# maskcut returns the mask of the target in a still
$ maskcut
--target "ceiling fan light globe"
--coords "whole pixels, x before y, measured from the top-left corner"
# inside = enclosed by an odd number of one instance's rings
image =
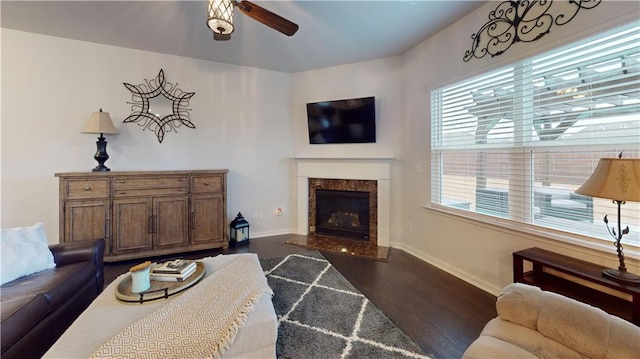
[[[221,34],[228,34],[232,33],[234,29],[233,22],[233,12],[234,2],[231,0],[208,0],[208,20],[207,22],[208,26],[213,32]]]
[[[221,34],[230,34],[234,31],[234,27],[233,24],[224,20],[218,19],[209,19],[208,22],[208,26],[213,32]]]

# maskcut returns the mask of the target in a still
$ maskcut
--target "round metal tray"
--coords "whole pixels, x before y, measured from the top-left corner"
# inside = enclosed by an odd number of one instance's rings
[[[142,303],[159,299],[165,299],[171,296],[179,293],[189,288],[199,282],[203,277],[205,273],[205,269],[204,264],[200,262],[196,262],[196,270],[193,275],[192,275],[182,282],[177,282],[157,281],[151,280],[151,287],[146,291],[139,293],[131,293],[132,278],[130,273],[125,276],[118,285],[115,292],[116,298],[122,301],[129,302],[137,302]]]

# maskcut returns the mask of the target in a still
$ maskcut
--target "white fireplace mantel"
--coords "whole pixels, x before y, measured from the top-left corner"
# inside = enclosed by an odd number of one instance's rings
[[[377,180],[378,194],[377,200],[378,208],[378,231],[377,236],[378,246],[389,247],[390,241],[390,187],[392,158],[293,158],[296,162],[297,186],[297,233],[306,236],[309,232],[308,218],[309,178],[345,179],[362,180]]]

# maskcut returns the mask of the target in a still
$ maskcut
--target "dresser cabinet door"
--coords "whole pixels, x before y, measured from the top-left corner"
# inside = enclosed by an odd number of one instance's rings
[[[128,199],[117,199],[113,200],[113,229],[112,254],[121,254],[133,251],[150,250],[154,247],[152,246],[153,224],[154,226],[152,207],[153,202],[151,198],[132,198]]]
[[[193,195],[191,205],[191,244],[224,243],[225,238],[224,234],[225,224],[223,220],[224,203],[222,194],[214,194],[210,195]]]
[[[75,242],[87,240],[105,239],[105,243],[109,243],[108,239],[109,223],[109,200],[88,200],[86,201],[70,201],[65,203],[64,210],[64,229],[65,235],[64,242]]]
[[[188,196],[181,196],[177,197],[159,197],[153,199],[153,221],[154,219],[153,229],[155,240],[154,249],[177,247],[186,247],[188,244]]]

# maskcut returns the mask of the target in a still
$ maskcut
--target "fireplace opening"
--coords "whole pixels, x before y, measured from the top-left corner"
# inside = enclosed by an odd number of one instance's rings
[[[369,192],[336,190],[316,189],[316,233],[324,235],[336,236],[365,241],[369,241],[370,225],[370,215]]]

